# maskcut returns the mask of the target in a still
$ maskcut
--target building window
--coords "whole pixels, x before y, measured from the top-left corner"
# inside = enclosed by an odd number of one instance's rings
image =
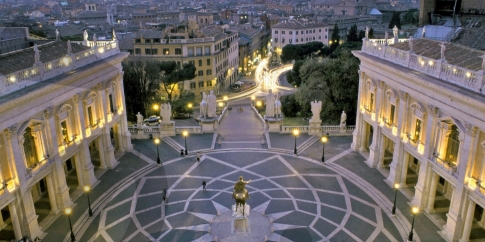
[[[371,112],[374,111],[375,98],[375,94],[371,92],[370,94],[369,105],[369,109]]]
[[[69,131],[67,125],[67,120],[62,120],[64,121],[61,121],[60,125],[61,127],[61,131],[62,139],[67,145],[70,141]]]
[[[209,67],[211,62],[210,60],[211,59],[207,59],[206,63]]]
[[[459,132],[456,125],[452,125],[451,130],[451,132],[448,138],[446,152],[445,160],[451,163],[456,165],[457,163],[457,159],[459,152],[460,143],[459,138]]]
[[[294,33],[291,31],[289,31],[289,35],[292,35]]]
[[[296,43],[298,43],[298,39],[296,39]]]
[[[201,88],[205,87],[204,86],[204,82],[203,81],[199,81],[198,83],[198,87]]]
[[[278,34],[278,30],[275,30],[275,34]]]
[[[175,48],[175,54],[178,55],[182,55],[182,49],[180,48]]]
[[[209,46],[205,46],[207,47],[203,47],[205,48],[204,53],[205,51],[205,55],[210,55],[210,47]]]
[[[135,54],[137,55],[141,55],[141,49],[139,48],[135,48]]]
[[[323,32],[321,30],[323,29],[319,29],[319,33]]]
[[[286,42],[285,41],[284,37],[283,39],[282,37],[282,43]]]
[[[178,90],[182,90],[183,88],[183,84],[182,83],[178,83],[177,86]]]
[[[151,49],[147,48],[145,50],[145,55],[151,55]]]
[[[195,82],[191,82],[190,85],[190,89],[192,89],[196,88],[196,83]]]
[[[202,60],[198,60],[198,66],[202,66]]]
[[[154,41],[152,42],[156,43],[160,43],[160,39],[158,38],[156,38],[152,40]]]
[[[203,70],[199,70],[198,72],[198,76],[203,76],[204,74]]]
[[[93,114],[92,110],[92,106],[88,106],[87,109],[88,119],[88,123],[90,127],[94,127],[95,123]]]
[[[395,113],[396,107],[394,104],[391,104],[390,107],[389,119],[389,123],[390,125],[394,125],[395,118],[396,112]]]
[[[115,112],[114,111],[113,95],[111,94],[109,94],[108,97],[109,104],[108,106],[109,110],[107,110],[111,113]]]
[[[137,38],[136,40],[135,38],[135,43],[141,43],[141,39]]]
[[[416,117],[414,124],[414,130],[412,140],[415,141],[415,142],[420,140],[421,136],[422,123],[421,119],[417,118]]]
[[[169,55],[170,53],[169,49],[167,48],[163,48],[163,55]]]
[[[207,69],[206,71],[206,75],[212,75],[212,70],[211,69]]]
[[[24,140],[23,144],[25,157],[27,165],[27,167],[34,167],[34,165],[38,162],[39,162],[35,140],[34,136],[32,135],[32,131],[30,127],[27,127],[24,132]],[[39,138],[41,137],[36,137]]]
[[[193,60],[189,60],[189,63],[195,66],[195,61]]]
[[[321,36],[318,36],[318,39],[321,40]]]
[[[150,43],[150,39],[145,39],[145,43]]]
[[[285,34],[285,31],[282,31],[282,34]]]
[[[303,30],[302,29],[301,34],[303,34]]]
[[[212,81],[206,81],[206,85],[207,87],[211,87],[212,85]]]

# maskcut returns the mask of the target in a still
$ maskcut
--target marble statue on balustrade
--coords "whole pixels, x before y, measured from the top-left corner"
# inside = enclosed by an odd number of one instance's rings
[[[425,38],[426,27],[424,26],[423,25],[422,32],[422,36],[420,37]]]
[[[200,114],[201,118],[207,118],[207,110],[208,106],[207,101],[207,96],[205,92],[203,92],[202,95],[202,100],[200,104]]]
[[[398,29],[396,25],[395,25],[393,29],[393,36],[396,37],[398,36]]]
[[[414,37],[410,36],[408,42],[410,51],[409,49],[409,51],[412,53],[413,51],[413,38]]]
[[[311,117],[310,122],[321,122],[320,115],[322,103],[323,102],[319,101],[317,103],[316,99],[315,101],[312,101],[311,104],[312,118]]]
[[[40,50],[39,52],[38,47],[36,43],[33,48],[34,52],[34,59],[35,63],[41,62],[40,61]]]
[[[271,89],[269,89],[268,92],[269,92],[266,96],[266,101],[265,99],[266,105],[266,118],[274,118],[275,116],[275,100],[276,98],[274,94],[273,94]]]
[[[385,31],[385,45],[388,45],[388,37],[389,39],[388,33],[389,32]]]
[[[93,47],[96,46],[97,46],[97,38],[95,33],[93,36]]]
[[[56,39],[56,41],[59,41],[60,39],[60,34],[57,28],[55,31]]]
[[[274,110],[275,108],[275,118],[279,119],[282,118],[281,111],[281,104],[282,106],[280,99],[279,92],[276,96],[276,100],[274,106],[275,106]]]
[[[347,128],[346,127],[346,122],[347,116],[345,112],[346,111],[342,111],[340,122],[340,131],[341,133],[345,133]]]
[[[118,40],[117,39],[116,33],[114,28],[112,31],[112,40],[114,41]]]
[[[139,114],[141,113],[139,111],[136,115],[137,119],[137,127],[140,128],[142,127],[143,123],[143,115]]]
[[[212,89],[207,97],[207,117],[210,118],[215,118],[216,116],[216,107],[217,109],[216,97],[213,92],[213,90]]]
[[[368,39],[369,37],[369,31],[370,31],[368,26],[366,26],[365,29],[365,38]]]
[[[444,62],[446,62],[445,53],[446,47],[444,43],[443,42],[440,44],[441,50],[440,48],[441,60]]]
[[[169,124],[171,123],[170,118],[172,114],[171,106],[170,103],[165,103],[161,105],[160,110],[160,116],[162,119],[161,123],[164,124]]]
[[[72,52],[72,48],[70,40],[68,40],[67,43],[67,50],[68,54],[71,54]]]
[[[88,35],[87,30],[84,30],[83,33],[83,40],[86,41],[88,40]]]

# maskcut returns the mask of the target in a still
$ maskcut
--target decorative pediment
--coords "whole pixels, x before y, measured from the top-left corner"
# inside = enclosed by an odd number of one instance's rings
[[[23,134],[27,128],[28,127],[29,127],[33,130],[31,131],[40,131],[44,129],[44,120],[32,119],[28,121],[23,123],[17,130],[17,135],[19,136],[23,136]]]
[[[417,117],[421,119],[423,119],[426,113],[426,109],[425,106],[418,102],[412,102],[410,106],[412,110],[412,113]]]
[[[385,93],[388,98],[388,99],[390,102],[391,103],[396,104],[399,99],[399,93],[396,91],[392,89],[387,89]]]
[[[57,114],[60,120],[62,120],[68,117],[72,109],[72,106],[68,104],[64,104],[59,110]]]
[[[95,92],[91,92],[87,94],[85,100],[84,98],[84,103],[85,105],[89,105],[93,103],[94,102],[97,95]]]

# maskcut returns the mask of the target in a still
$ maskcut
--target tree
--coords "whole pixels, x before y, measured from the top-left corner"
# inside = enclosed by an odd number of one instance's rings
[[[296,61],[293,66],[293,69],[288,72],[287,75],[287,81],[293,85],[300,86],[301,82],[300,73],[300,68],[304,63],[306,61],[300,60],[298,61]]]
[[[335,24],[333,29],[330,41],[330,51],[332,52],[338,47],[340,40],[339,29],[337,25],[338,24]]]
[[[350,28],[349,33],[347,36],[347,41],[351,42],[355,42],[362,41],[362,39],[359,39],[357,27],[357,25],[355,24]]]
[[[330,55],[330,58],[337,58],[341,56],[343,52],[346,52],[354,50],[361,50],[362,48],[362,42],[345,42],[337,47]]]
[[[189,62],[190,63],[184,63],[181,68],[175,61],[164,61],[158,63],[159,73],[158,77],[163,88],[162,88],[167,94],[169,102],[172,100],[172,94],[175,87],[177,83],[188,80],[194,79],[196,76],[196,68],[194,64]]]
[[[314,60],[307,60],[300,69],[300,76],[302,79],[302,84],[295,94],[295,98],[300,106],[309,105],[312,100],[322,100],[322,109],[321,116],[324,123],[335,124],[339,123],[342,110],[348,114],[347,121],[348,124],[354,124],[357,104],[358,90],[358,84],[359,80],[358,75],[359,62],[357,58],[353,57],[350,51],[342,51],[340,56],[334,59],[324,59],[322,63]]]
[[[288,62],[292,60],[298,59],[299,57],[297,53],[296,46],[292,44],[289,44],[282,48],[282,50],[281,61],[284,63]]]
[[[415,25],[418,23],[419,15],[419,10],[416,8],[411,8],[413,9],[410,9],[404,14],[403,19],[403,23],[406,24],[410,24]]]
[[[389,30],[390,29],[394,28],[394,26],[397,26],[398,29],[401,29],[400,14],[401,13],[397,12],[394,11],[388,26]]]
[[[374,37],[374,32],[373,28],[370,28],[369,33],[369,37],[368,35],[369,39],[373,39]]]
[[[365,31],[364,30],[360,30],[358,34],[358,37],[359,41],[363,41],[362,40],[365,36]]]
[[[187,91],[183,90],[177,99],[172,101],[171,103],[172,109],[173,114],[184,113],[191,114],[193,111],[193,109],[188,107],[187,104],[190,103],[194,103],[195,101],[195,94],[192,92]]]
[[[322,42],[317,41],[313,41],[308,43],[295,45],[291,44],[287,45],[283,48],[281,58],[282,62],[288,62],[294,60],[303,60],[307,58],[312,55],[312,54],[322,50],[324,46]]]
[[[292,95],[284,96],[281,99],[282,113],[283,113],[285,117],[296,117],[298,112],[301,110],[300,106],[296,100],[295,98],[295,94],[290,94]]]
[[[158,77],[159,69],[156,62],[150,62],[134,61],[133,66],[123,63],[125,99],[127,108],[127,113],[131,120],[135,120],[135,113],[139,112],[146,116],[147,116],[153,99],[158,88]]]

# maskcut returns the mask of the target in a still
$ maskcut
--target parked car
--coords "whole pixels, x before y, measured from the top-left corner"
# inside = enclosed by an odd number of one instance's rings
[[[155,126],[159,124],[160,122],[160,117],[158,116],[153,115],[148,118],[144,120],[145,124],[147,124],[149,126]]]

